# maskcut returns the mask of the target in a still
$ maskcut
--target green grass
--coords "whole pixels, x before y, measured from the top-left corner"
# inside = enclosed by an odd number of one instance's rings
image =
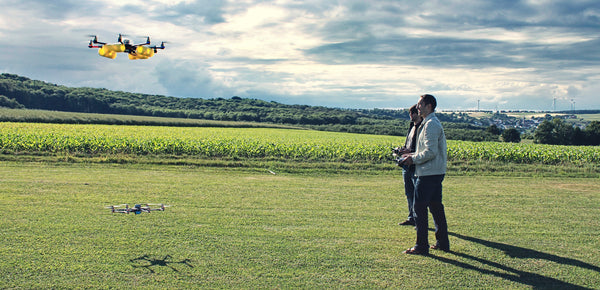
[[[505,115],[507,115],[513,117],[530,119],[530,118],[534,117],[539,118],[543,117],[546,115],[550,115],[554,117],[559,117],[568,115],[572,115],[573,114],[565,113],[557,113],[545,112],[541,113],[521,112],[510,112]],[[581,119],[588,122],[595,121],[600,121],[600,114],[588,114],[576,113],[577,120]],[[566,119],[569,120],[571,119]]]
[[[0,288],[110,288],[125,287],[176,288],[440,288],[446,289],[467,288],[489,289],[508,288],[597,288],[600,283],[600,203],[598,178],[556,178],[448,175],[444,183],[444,195],[453,253],[434,252],[428,257],[403,255],[402,251],[414,244],[415,234],[413,228],[396,225],[407,215],[400,171],[348,170],[341,174],[324,171],[302,171],[278,170],[276,162],[268,164],[274,175],[258,163],[246,168],[182,165],[14,162],[4,160],[0,165],[0,232],[3,240],[0,244]],[[160,202],[172,205],[164,212],[138,215],[112,214],[104,206],[112,204]]]
[[[600,121],[600,114],[577,114],[577,117],[585,120],[586,121]]]

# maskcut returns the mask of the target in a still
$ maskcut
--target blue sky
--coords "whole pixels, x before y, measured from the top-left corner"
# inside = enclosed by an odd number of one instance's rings
[[[478,108],[496,110],[549,110],[588,109],[600,109],[600,0],[551,1],[547,0],[510,1],[436,0],[331,1],[327,0],[235,1],[213,0],[200,1],[132,0],[83,1],[79,0],[0,0],[0,71],[67,86],[104,88],[121,91],[184,97],[212,98],[237,96],[291,104],[302,104],[349,108],[405,108],[417,102],[420,94],[429,93],[438,97],[438,108],[444,110]],[[167,40],[167,49],[147,60],[129,60],[124,53],[113,60],[98,56],[97,49],[87,49],[90,34],[97,35],[100,41],[115,42],[119,33],[127,34],[133,42],[143,42],[146,35],[156,44]]]

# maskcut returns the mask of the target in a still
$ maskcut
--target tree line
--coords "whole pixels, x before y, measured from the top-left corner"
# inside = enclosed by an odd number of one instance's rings
[[[206,99],[200,98],[182,98],[166,96],[134,93],[87,87],[74,88],[44,82],[13,74],[3,73],[0,77],[0,107],[36,109],[72,112],[131,115],[227,121],[254,122],[300,126],[318,130],[343,132],[402,136],[406,135],[409,125],[409,115],[407,110],[377,109],[349,109],[302,105],[290,105],[269,101],[239,97]],[[486,127],[473,125],[475,119],[465,114],[452,114],[437,113],[438,118],[444,123],[447,139],[471,141],[501,141],[500,133]],[[539,142],[544,143],[551,139],[539,138]],[[514,142],[514,137],[504,141]]]
[[[584,129],[572,125],[560,119],[556,118],[551,120],[544,120],[536,129],[534,133],[534,142],[542,144],[567,145],[591,145],[595,146],[600,145],[600,121],[593,121]]]
[[[382,114],[378,111],[342,109],[303,105],[287,105],[255,99],[248,99],[235,96],[229,99],[219,98],[213,99],[191,98],[181,98],[157,95],[131,93],[93,88],[72,88],[29,79],[18,75],[4,73],[0,75],[0,106],[8,107],[90,113],[138,115],[149,116],[234,121],[265,122],[283,124],[310,125],[326,125],[330,124],[351,125],[362,125],[381,120],[388,121],[401,119],[408,120],[408,114],[403,110]]]
[[[208,99],[196,98],[182,98],[158,95],[141,94],[86,87],[76,88],[52,84],[13,74],[3,73],[0,77],[0,107],[21,108],[90,113],[134,115],[179,118],[202,119],[206,120],[255,122],[302,126],[319,130],[404,136],[409,126],[409,116],[407,110],[373,109],[348,109],[301,105],[288,105],[270,101],[237,97]],[[467,133],[463,132],[465,127],[458,126],[456,131],[457,139],[470,139],[466,136],[473,136],[484,141],[484,128],[478,128]],[[442,121],[464,123],[464,120],[450,116],[439,115]],[[451,127],[448,135],[453,136]]]

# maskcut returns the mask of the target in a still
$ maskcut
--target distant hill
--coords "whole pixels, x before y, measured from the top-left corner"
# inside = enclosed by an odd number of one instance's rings
[[[0,107],[36,109],[71,112],[165,117],[223,121],[240,121],[300,126],[320,130],[388,135],[404,136],[408,128],[409,118],[407,110],[375,109],[349,109],[302,105],[289,105],[261,100],[237,97],[208,99],[196,98],[182,98],[167,96],[132,93],[95,88],[83,87],[76,88],[53,84],[13,74],[3,73],[0,77]],[[460,116],[439,113],[438,117],[444,122],[448,138],[460,139],[493,140],[498,137],[486,134],[484,127],[470,125],[474,122],[465,115]]]

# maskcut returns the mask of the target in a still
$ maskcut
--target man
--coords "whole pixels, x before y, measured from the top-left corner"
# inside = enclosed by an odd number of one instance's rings
[[[416,179],[415,186],[414,209],[416,220],[416,227],[417,237],[415,246],[405,251],[406,254],[427,255],[430,249],[428,241],[428,221],[427,208],[432,214],[435,225],[435,235],[437,242],[430,248],[445,251],[450,251],[446,218],[442,198],[442,182],[445,176],[447,159],[447,150],[445,134],[441,124],[434,112],[438,102],[433,95],[426,94],[421,96],[417,106],[418,111],[423,120],[418,131],[417,143],[415,152],[403,155],[406,159],[405,164],[410,165],[415,164],[415,173]]]
[[[403,175],[404,187],[408,205],[408,219],[398,224],[400,225],[408,225],[415,226],[415,217],[413,205],[414,201],[414,197],[415,169],[415,164],[409,166],[405,165],[402,166],[403,170],[402,175]],[[417,133],[422,120],[417,109],[417,105],[413,105],[409,110],[410,119],[411,121],[407,135],[404,147],[398,148],[398,152],[402,155],[415,152],[416,148]]]

